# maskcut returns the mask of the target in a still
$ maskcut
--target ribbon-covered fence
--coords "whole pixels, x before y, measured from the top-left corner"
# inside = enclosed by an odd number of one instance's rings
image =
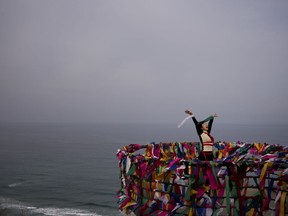
[[[119,160],[121,187],[118,193],[119,210],[127,215],[158,215],[162,216],[171,215],[214,215],[278,215],[283,216],[288,214],[287,188],[288,178],[288,147],[258,143],[222,142],[214,143],[214,161],[201,161],[197,159],[200,148],[200,143],[196,142],[174,143],[151,143],[146,145],[132,144],[124,147],[116,152]]]

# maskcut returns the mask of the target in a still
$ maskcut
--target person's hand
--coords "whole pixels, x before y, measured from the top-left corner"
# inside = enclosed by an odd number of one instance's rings
[[[184,112],[189,115],[193,115],[193,113],[191,111],[187,110]]]
[[[213,117],[218,117],[218,115],[219,114],[215,113],[214,112]]]

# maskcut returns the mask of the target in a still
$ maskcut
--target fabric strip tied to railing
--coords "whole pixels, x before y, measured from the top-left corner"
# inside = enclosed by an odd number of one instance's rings
[[[202,161],[197,159],[201,145],[197,142],[176,142],[174,143],[150,143],[145,145],[131,144],[118,150],[117,155],[119,162],[121,188],[118,193],[119,210],[126,215],[158,215],[162,216],[175,215],[258,215],[266,214],[283,216],[288,214],[287,186],[288,180],[288,148],[277,144],[272,145],[260,143],[224,142],[214,142],[214,161]]]

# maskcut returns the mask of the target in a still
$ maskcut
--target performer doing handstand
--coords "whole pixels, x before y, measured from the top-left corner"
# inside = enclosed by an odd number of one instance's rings
[[[202,145],[202,150],[199,155],[198,158],[200,160],[213,160],[213,147],[214,139],[210,134],[214,117],[218,117],[218,115],[216,113],[210,116],[204,120],[199,122],[196,119],[194,115],[191,111],[187,110],[186,109],[185,113],[189,114],[193,121],[195,125],[197,132],[198,135],[200,139],[200,141]],[[206,123],[207,121],[208,123],[208,124]]]

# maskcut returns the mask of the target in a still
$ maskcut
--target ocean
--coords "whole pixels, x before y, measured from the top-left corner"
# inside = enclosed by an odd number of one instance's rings
[[[120,186],[118,164],[116,156],[117,149],[133,143],[145,144],[153,142],[198,141],[195,129],[192,123],[183,125],[179,130],[176,124],[57,124],[9,124],[0,126],[0,215],[49,216],[113,216],[121,215],[118,211],[116,194]],[[255,125],[219,124],[215,122],[212,129],[212,134],[216,141],[226,141],[261,142],[265,143],[287,145],[288,135],[288,125]]]

